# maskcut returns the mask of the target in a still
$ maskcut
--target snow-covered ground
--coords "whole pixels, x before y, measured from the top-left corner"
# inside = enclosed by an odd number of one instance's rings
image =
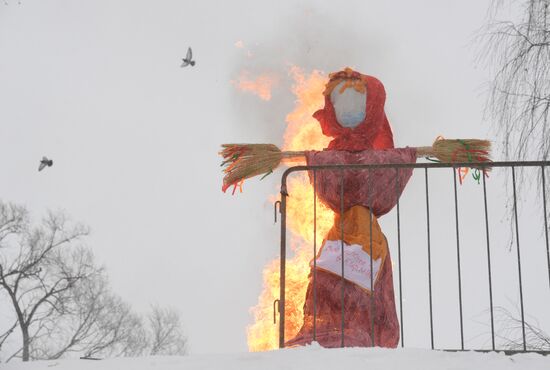
[[[354,369],[383,370],[440,370],[444,369],[461,370],[550,370],[550,357],[534,354],[524,354],[509,356],[497,353],[477,353],[473,352],[455,353],[417,349],[372,349],[362,348],[324,349],[314,345],[305,348],[289,349],[270,352],[214,355],[198,355],[166,357],[120,358],[97,361],[85,360],[70,360],[42,361],[26,363],[10,363],[0,366],[4,370],[135,370],[193,370],[197,369],[206,370],[218,369],[231,370],[253,370],[313,369],[317,370]]]

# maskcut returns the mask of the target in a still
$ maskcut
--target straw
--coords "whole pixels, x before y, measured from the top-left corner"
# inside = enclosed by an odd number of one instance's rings
[[[222,189],[224,193],[229,187],[234,186],[233,194],[237,187],[242,188],[242,183],[246,179],[260,175],[264,178],[273,172],[280,164],[283,158],[288,159],[300,158],[305,156],[305,151],[282,151],[276,146],[272,144],[223,144],[222,149],[219,153],[223,158],[222,166],[225,174],[223,181]],[[435,161],[447,163],[472,163],[472,168],[475,168],[475,163],[490,162],[490,154],[491,144],[488,140],[468,139],[448,139],[438,138],[431,147],[417,147],[417,157],[436,157]]]

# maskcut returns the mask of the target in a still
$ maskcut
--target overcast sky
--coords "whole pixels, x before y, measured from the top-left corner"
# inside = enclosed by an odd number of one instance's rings
[[[261,288],[261,272],[265,264],[278,255],[279,240],[269,196],[276,193],[281,173],[245,183],[244,193],[234,197],[221,192],[219,145],[228,142],[270,142],[281,145],[286,115],[294,107],[288,65],[330,72],[349,66],[380,78],[387,90],[386,110],[394,131],[396,146],[430,145],[436,136],[489,138],[489,126],[482,121],[486,75],[476,64],[472,38],[485,21],[490,0],[450,1],[222,1],[62,0],[8,0],[0,8],[0,199],[25,204],[37,219],[48,209],[60,209],[93,229],[88,241],[99,261],[107,267],[114,290],[142,312],[152,303],[180,309],[192,353],[247,351],[245,327],[250,323],[249,307],[255,305]],[[231,83],[245,67],[251,73],[270,72],[281,78],[269,102],[236,90]],[[423,179],[417,175],[405,192],[413,209],[423,202]],[[188,46],[192,46],[197,65],[183,69],[179,66]],[[38,174],[38,160],[44,155],[53,158],[54,166]],[[471,184],[463,190],[479,193],[479,188]],[[484,249],[484,233],[476,237]],[[451,242],[448,257],[456,256]],[[472,197],[460,194],[466,203]],[[394,229],[385,231],[393,239]],[[245,48],[234,47],[241,40]]]

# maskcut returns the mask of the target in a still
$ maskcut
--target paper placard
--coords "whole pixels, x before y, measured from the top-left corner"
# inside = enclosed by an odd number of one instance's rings
[[[363,250],[361,245],[355,244],[349,245],[344,242],[344,278],[371,292],[371,256]],[[339,240],[327,240],[323,245],[321,250],[317,258],[316,263],[317,267],[331,272],[342,277],[342,255],[341,246],[342,242]],[[372,262],[374,280],[375,284],[382,262],[382,257]],[[313,260],[310,265],[313,266]]]

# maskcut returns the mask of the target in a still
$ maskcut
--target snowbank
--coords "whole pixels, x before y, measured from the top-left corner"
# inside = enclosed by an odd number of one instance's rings
[[[313,369],[317,370],[354,369],[385,370],[440,370],[444,369],[461,370],[550,370],[550,357],[534,354],[523,354],[511,356],[495,353],[453,353],[420,349],[377,349],[360,348],[328,349],[320,348],[317,344],[308,347],[259,353],[226,354],[214,355],[193,355],[182,357],[164,357],[120,358],[97,361],[85,360],[63,360],[0,364],[2,370],[133,370],[193,370],[197,369],[206,370],[218,369],[231,370],[261,370]]]

